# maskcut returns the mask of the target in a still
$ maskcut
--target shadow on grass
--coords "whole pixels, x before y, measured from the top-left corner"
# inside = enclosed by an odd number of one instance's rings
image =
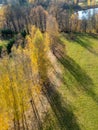
[[[74,41],[80,45],[85,48],[91,53],[97,56],[98,56],[98,54],[93,48],[90,41],[86,38],[86,40],[84,37],[82,41],[81,38],[77,37],[77,39],[76,37]]]
[[[85,33],[87,34],[83,33],[74,33],[66,34],[64,33],[63,35],[67,40],[76,44],[76,43],[88,50],[89,52],[97,56],[98,56],[98,51],[97,53],[95,49],[94,51],[94,48],[92,46],[92,42],[90,41],[92,37],[92,41],[94,38],[94,40],[98,40],[98,35],[94,34],[89,34]],[[89,39],[90,39],[90,40],[89,41]]]
[[[85,71],[76,63],[73,59],[66,55],[67,56],[63,57],[61,56],[59,59],[57,56],[58,59],[62,64],[71,74],[72,76],[73,74],[73,76],[76,80],[82,89],[83,90],[90,96],[92,97],[92,99],[98,103],[98,101],[97,97],[92,88],[94,87],[94,84],[92,80],[89,76],[90,75],[87,75]]]
[[[55,116],[54,119],[56,116],[57,122],[57,123],[59,127],[58,129],[64,130],[80,130],[80,128],[77,122],[77,120],[74,114],[73,113],[71,108],[69,104],[68,106],[68,104],[64,102],[59,93],[53,85],[49,82],[48,83],[44,85],[43,91],[48,100],[49,103]],[[48,130],[52,129],[50,130],[55,130],[58,128],[56,128],[50,127],[52,128],[47,128],[47,130],[50,129]]]
[[[98,34],[90,33],[76,33],[76,35],[81,36],[79,37],[84,36],[85,36],[89,38],[92,38],[98,40]]]

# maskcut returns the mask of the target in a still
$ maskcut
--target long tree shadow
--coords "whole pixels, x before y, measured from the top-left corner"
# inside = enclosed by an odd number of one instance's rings
[[[87,33],[83,35],[89,37],[87,38],[92,38],[98,40],[98,34],[91,33]]]
[[[85,71],[71,58],[68,56],[66,55],[64,58],[63,56],[59,57],[56,55],[58,59],[65,68],[71,73],[78,83],[79,85],[82,89],[83,90],[90,96],[92,97],[92,99],[98,103],[98,98],[96,94],[95,94],[93,90],[94,84],[92,80],[89,76],[90,75],[87,75]]]
[[[63,130],[80,130],[80,128],[76,118],[73,112],[72,111],[71,106],[65,103],[63,99],[61,97],[59,93],[53,85],[49,82],[46,83],[48,84],[45,84],[43,88],[43,92],[47,98],[48,101],[51,107],[53,112],[54,112],[55,116],[57,119],[59,126],[60,129]],[[52,130],[56,130],[56,128],[52,128]]]
[[[95,52],[97,51],[93,48],[92,43],[89,39],[89,38],[92,39],[90,38],[97,40],[98,40],[98,36],[94,34],[90,34],[78,33],[79,34],[75,33],[73,35],[73,33],[69,35],[65,34],[62,35],[69,41],[71,41],[75,43],[76,44],[78,44],[89,51],[91,53],[97,56],[98,56],[98,52]]]
[[[78,36],[76,39],[75,37],[75,42],[79,44],[80,45],[85,48],[91,53],[98,56],[98,54],[93,48],[90,41],[89,40],[84,38],[84,40],[81,40]]]

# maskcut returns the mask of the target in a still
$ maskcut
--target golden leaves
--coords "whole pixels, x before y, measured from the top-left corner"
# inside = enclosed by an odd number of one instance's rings
[[[8,116],[4,114],[0,114],[0,130],[8,130],[9,124],[9,122],[7,121],[9,121],[7,117]]]
[[[13,45],[12,51],[11,58],[7,57],[1,60],[0,67],[0,91],[1,93],[0,98],[0,115],[3,111],[3,113],[7,113],[11,116],[17,119],[18,120],[20,119],[24,111],[25,111],[28,109],[29,105],[27,105],[32,96],[37,103],[38,96],[36,95],[40,95],[43,85],[47,78],[48,61],[48,57],[47,54],[50,48],[50,39],[48,33],[42,34],[41,31],[33,26],[31,29],[30,35],[27,36],[25,41],[26,43],[25,49],[20,46],[17,48],[14,46]],[[0,126],[2,130],[6,130],[6,128],[3,128],[4,122],[6,125],[6,120],[5,118],[3,123],[3,117],[0,118],[2,124],[0,124],[2,126]],[[2,99],[3,102],[1,102]],[[1,109],[4,108],[6,109]]]

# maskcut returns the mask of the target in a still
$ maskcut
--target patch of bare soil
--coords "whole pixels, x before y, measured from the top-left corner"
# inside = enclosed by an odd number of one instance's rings
[[[51,82],[54,86],[61,86],[62,82],[61,81],[62,75],[62,71],[61,66],[58,62],[56,58],[52,52],[50,51],[49,50],[48,56],[50,60],[52,66],[48,71],[48,76]]]

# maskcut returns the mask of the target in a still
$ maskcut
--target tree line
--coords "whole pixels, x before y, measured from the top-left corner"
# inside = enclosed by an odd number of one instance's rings
[[[53,2],[46,8],[40,5],[33,6],[32,4],[27,6],[14,6],[16,5],[10,6],[6,6],[2,7],[2,10],[0,10],[0,29],[6,31],[1,31],[1,35],[3,32],[3,35],[7,35],[9,29],[9,35],[13,35],[10,33],[14,32],[15,33],[24,32],[29,33],[29,31],[30,25],[34,25],[38,28],[43,32],[47,31],[46,30],[46,23],[48,19],[48,16],[51,15],[55,18],[58,24],[59,30],[61,32],[88,32],[97,33],[98,31],[98,16],[94,8],[93,11],[93,16],[89,11],[87,18],[86,17],[82,17],[82,19],[79,19],[79,14],[74,9],[72,5],[66,6],[66,4],[65,3],[59,2],[55,3]],[[68,9],[65,8],[69,7],[68,8]],[[85,14],[85,11],[84,12]]]
[[[11,130],[34,130],[32,129],[36,130],[41,129],[42,125],[42,120],[43,116],[42,114],[44,111],[44,116],[46,116],[46,108],[44,108],[42,91],[44,88],[44,84],[48,83],[47,82],[48,76],[48,70],[51,65],[48,57],[48,53],[50,49],[51,44],[50,40],[49,36],[50,37],[48,33],[43,34],[41,31],[34,26],[32,26],[30,30],[30,34],[26,36],[25,41],[25,46],[19,45],[18,48],[14,45],[11,52],[10,56],[6,54],[1,60],[0,58],[0,123],[0,127],[4,130],[10,129]],[[2,116],[6,114],[6,117]],[[29,120],[28,118],[29,115]]]

